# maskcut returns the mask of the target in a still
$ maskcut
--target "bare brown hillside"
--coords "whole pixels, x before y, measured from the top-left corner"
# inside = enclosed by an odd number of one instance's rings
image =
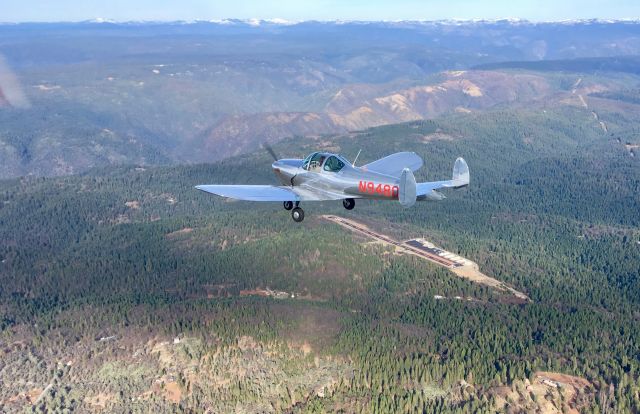
[[[553,88],[543,76],[528,74],[519,74],[489,71],[451,71],[442,73],[442,82],[418,86],[379,96],[372,99],[358,99],[359,90],[343,89],[337,93],[327,107],[327,111],[331,116],[335,123],[351,130],[391,123],[397,123],[435,117],[457,109],[478,110],[489,108],[496,105],[515,102],[524,102],[543,98],[553,92]]]
[[[316,135],[365,129],[369,127],[432,118],[451,112],[470,112],[487,109],[501,104],[521,104],[545,98],[558,91],[542,75],[493,71],[450,71],[441,73],[439,82],[388,92],[386,86],[356,84],[342,88],[330,99],[323,112],[277,112],[227,116],[200,138],[204,141],[198,148],[205,148],[202,152],[210,158],[212,154],[217,154],[217,158],[241,154],[256,148],[263,142],[275,142],[286,137]]]

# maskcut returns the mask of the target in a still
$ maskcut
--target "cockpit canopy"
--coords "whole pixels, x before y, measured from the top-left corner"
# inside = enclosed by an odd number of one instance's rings
[[[340,156],[335,154],[320,152],[315,152],[307,156],[303,161],[302,168],[309,171],[314,171],[318,172],[322,171],[333,172],[338,172],[347,164],[347,160]]]

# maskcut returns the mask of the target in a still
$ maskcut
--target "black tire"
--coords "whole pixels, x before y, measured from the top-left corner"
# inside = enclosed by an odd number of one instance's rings
[[[351,198],[346,198],[348,199],[343,199],[343,204],[344,208],[348,210],[352,210],[355,206],[355,200]]]
[[[283,205],[285,210],[289,211],[290,210],[293,208],[293,202],[291,201],[284,201]]]
[[[304,219],[304,212],[302,208],[298,207],[296,207],[291,211],[292,219],[296,222],[302,222]]]

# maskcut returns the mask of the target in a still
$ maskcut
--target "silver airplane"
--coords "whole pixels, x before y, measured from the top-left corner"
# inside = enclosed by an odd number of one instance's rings
[[[255,201],[283,202],[284,210],[291,210],[293,221],[300,222],[304,220],[304,212],[299,202],[316,201],[341,200],[345,209],[350,210],[354,208],[356,199],[397,200],[401,206],[407,208],[413,206],[416,201],[432,200],[436,201],[444,199],[444,195],[436,190],[444,188],[461,188],[469,185],[470,177],[468,166],[463,158],[458,158],[454,163],[452,180],[416,183],[413,172],[422,167],[424,161],[414,152],[399,152],[362,166],[357,167],[339,155],[326,152],[315,152],[303,159],[278,159],[271,149],[267,148],[275,160],[272,167],[282,186],[264,185],[197,185],[196,189],[209,193],[233,199]]]

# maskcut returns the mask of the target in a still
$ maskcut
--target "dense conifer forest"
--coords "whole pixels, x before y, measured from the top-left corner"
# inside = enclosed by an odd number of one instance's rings
[[[94,170],[82,175],[53,178],[27,177],[0,182],[0,410],[33,412],[106,410],[110,412],[441,412],[523,412],[547,402],[589,413],[640,413],[640,164],[620,143],[636,140],[638,116],[598,113],[609,125],[606,133],[584,109],[568,106],[523,110],[499,109],[481,114],[457,114],[435,120],[380,127],[345,135],[283,141],[274,148],[283,156],[301,156],[320,147],[353,158],[362,147],[362,163],[399,150],[415,151],[426,160],[417,180],[448,178],[454,158],[463,155],[471,168],[472,184],[466,189],[448,192],[446,200],[405,210],[395,203],[357,201],[356,209],[347,213],[338,203],[306,204],[307,220],[296,225],[279,204],[231,202],[196,191],[194,185],[208,183],[274,183],[268,154],[258,152],[211,164],[171,167],[124,167]],[[514,304],[506,293],[472,283],[415,257],[395,254],[390,248],[370,242],[320,218],[325,213],[344,215],[400,239],[421,236],[477,262],[486,273],[527,293],[532,303]],[[539,396],[529,388],[541,371],[582,377],[588,384],[572,391],[562,386]],[[29,391],[39,396],[26,405]],[[263,296],[265,290],[287,294]]]

